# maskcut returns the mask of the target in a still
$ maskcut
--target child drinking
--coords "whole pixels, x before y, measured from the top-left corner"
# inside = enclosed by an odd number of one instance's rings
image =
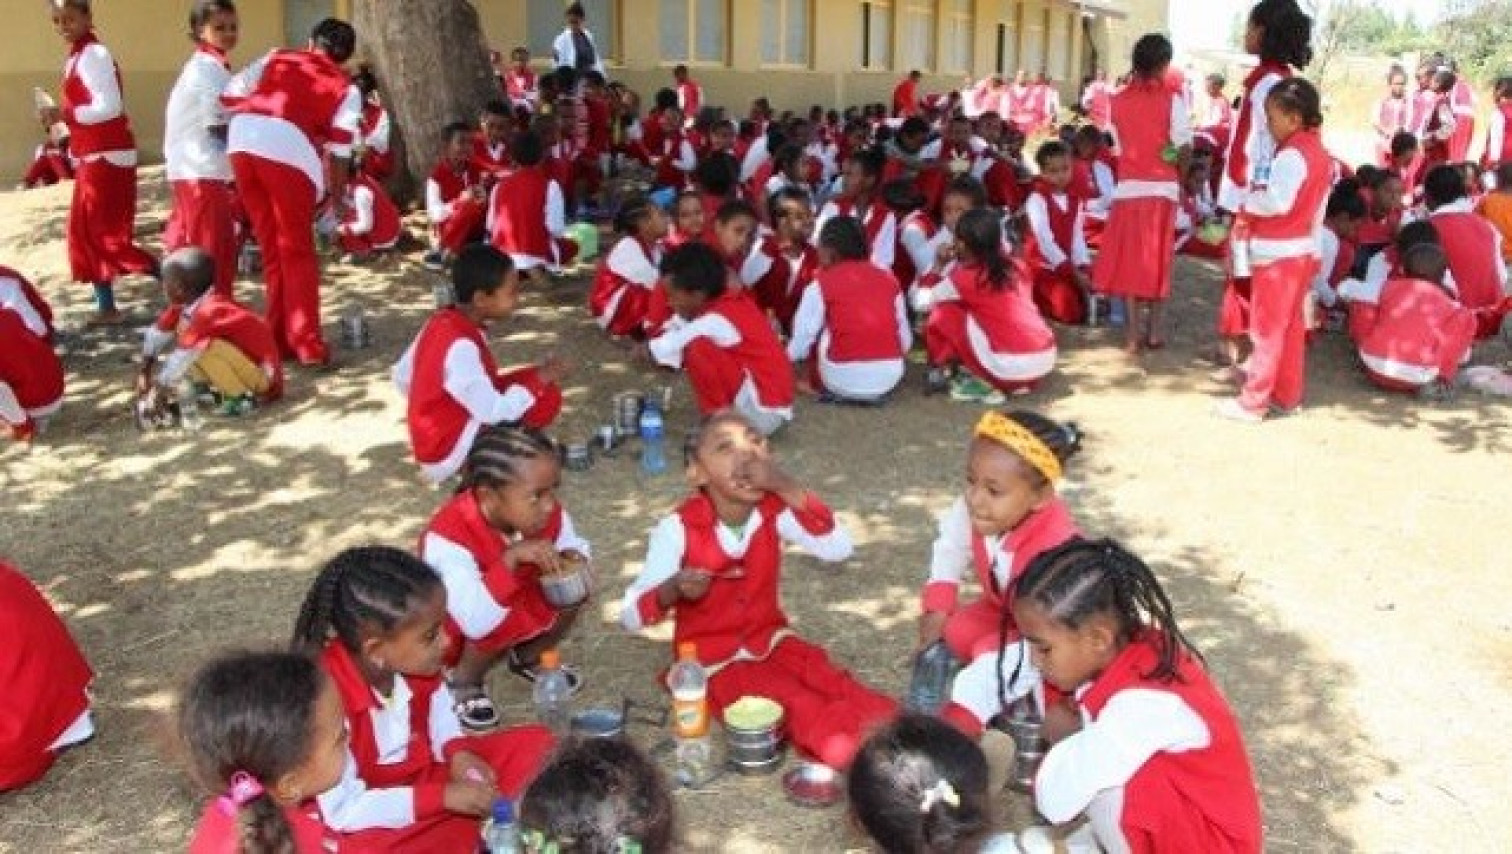
[[[1045,316],[1062,323],[1079,324],[1086,320],[1092,282],[1090,275],[1091,258],[1085,241],[1083,202],[1070,188],[1073,173],[1071,150],[1058,140],[1041,144],[1035,156],[1039,172],[1024,206],[1029,228],[1026,243],[1026,254],[1033,277],[1033,292],[1036,305]]]
[[[619,239],[600,264],[589,297],[589,309],[600,327],[610,336],[643,339],[649,305],[660,278],[659,266],[663,249],[662,242],[668,232],[668,219],[664,210],[641,194],[625,199],[616,215],[614,226]]]
[[[787,353],[795,364],[809,362],[809,381],[823,399],[860,403],[881,403],[903,379],[906,354],[913,342],[902,291],[892,273],[872,264],[862,224],[852,216],[831,218],[820,231],[818,248],[821,266],[813,284],[803,292]]]
[[[554,741],[549,731],[539,726],[519,727],[483,736],[463,735],[455,712],[457,703],[441,677],[448,642],[446,589],[438,575],[418,558],[389,547],[358,547],[340,553],[319,572],[303,604],[293,632],[292,645],[298,651],[314,656],[336,686],[349,735],[348,758],[340,785],[317,798],[326,824],[343,835],[342,843],[358,850],[472,850],[480,833],[478,818],[488,814],[496,797],[516,799],[541,766]]]
[[[663,285],[670,307],[679,319],[649,343],[649,353],[657,363],[686,371],[701,413],[708,415],[733,406],[764,435],[771,435],[793,418],[794,380],[787,356],[761,309],[744,289],[730,286],[731,274],[716,250],[697,241],[668,253],[662,262]]]
[[[941,639],[965,668],[957,677],[944,716],[968,734],[980,734],[987,721],[1002,708],[994,662],[1003,646],[1017,637],[1017,628],[1005,621],[1014,583],[1035,557],[1077,535],[1075,521],[1055,490],[1067,462],[1080,451],[1081,435],[1073,424],[1062,425],[1030,411],[1017,411],[1005,414],[993,411],[980,418],[968,449],[965,493],[939,518],[938,535],[933,545],[929,579],[923,590],[918,649],[922,651]],[[983,593],[979,600],[962,606],[958,591],[968,570],[973,570]]]
[[[297,854],[319,854],[338,845],[335,835],[322,821],[314,800],[339,784],[348,760],[346,723],[337,687],[310,657],[297,653],[251,652],[224,655],[201,668],[186,687],[178,717],[178,733],[192,760],[195,779],[214,800],[205,807],[187,851],[193,854],[235,854],[239,852],[285,851]]]
[[[746,695],[764,696],[784,706],[786,735],[804,755],[836,771],[847,767],[866,729],[895,715],[897,703],[866,686],[830,661],[823,649],[796,636],[779,604],[780,565],[784,542],[799,545],[824,562],[836,563],[849,557],[853,549],[848,534],[837,523],[831,510],[812,492],[778,466],[760,432],[741,414],[725,410],[706,418],[685,445],[686,475],[695,492],[672,515],[663,519],[651,533],[644,569],[626,592],[620,621],[633,632],[676,613],[674,641],[696,644],[698,659],[709,673],[708,696],[711,712],[718,718],[727,706]]]
[[[421,330],[394,368],[394,383],[407,399],[407,423],[413,452],[426,477],[437,484],[458,472],[481,426],[517,422],[542,430],[554,420],[563,406],[560,383],[569,372],[568,364],[552,355],[537,366],[505,372],[498,368],[484,335],[487,323],[509,319],[518,301],[518,275],[507,254],[484,244],[464,248],[451,269],[454,304],[436,312]]]
[[[499,725],[498,713],[483,686],[488,670],[507,655],[511,671],[533,683],[537,658],[545,650],[556,647],[567,635],[578,615],[578,606],[556,607],[546,599],[540,577],[590,557],[589,543],[577,534],[571,519],[556,498],[561,472],[556,445],[545,435],[527,428],[499,426],[483,428],[469,453],[458,493],[437,512],[420,538],[418,553],[440,576],[447,592],[447,632],[452,642],[447,662],[453,666],[448,681],[462,725],[472,731],[486,731]],[[580,681],[576,672],[563,668],[575,692]]]
[[[567,744],[552,759],[526,791],[518,807],[523,849],[531,854],[588,854],[592,852],[640,852],[644,854],[666,854],[675,848],[674,804],[659,768],[633,744],[621,739],[582,739]]]
[[[51,307],[26,278],[10,268],[0,267],[0,420],[15,441],[29,444],[62,405],[65,385],[65,370],[53,346],[54,332]]]
[[[1237,720],[1176,622],[1170,602],[1148,565],[1113,541],[1074,540],[1037,558],[1015,585],[1013,613],[1031,661],[1046,683],[1076,698],[1050,705],[1044,712],[1043,736],[1052,744],[1034,780],[1037,811],[1055,824],[1064,824],[1085,813],[1102,851],[1260,852],[1262,835],[1258,796]]]
[[[1000,218],[989,209],[973,209],[961,215],[954,231],[953,257],[956,263],[948,279],[931,289],[932,306],[924,332],[930,367],[956,376],[950,387],[951,399],[1000,405],[1006,393],[1027,393],[1054,369],[1057,353],[1054,336],[1033,304],[1030,281],[1005,256]]]

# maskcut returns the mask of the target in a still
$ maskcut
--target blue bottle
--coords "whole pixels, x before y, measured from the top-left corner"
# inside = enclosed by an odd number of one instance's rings
[[[492,854],[520,854],[522,850],[519,829],[515,821],[513,804],[508,799],[500,798],[493,805],[491,819],[485,824],[482,849]]]
[[[915,659],[912,675],[905,700],[908,710],[930,715],[937,714],[944,705],[949,696],[950,685],[957,668],[957,663],[945,642],[941,639],[920,652]]]
[[[648,399],[643,409],[639,421],[639,427],[641,442],[641,467],[643,472],[650,475],[658,475],[666,471],[667,463],[665,450],[664,423],[662,413],[658,404]]]

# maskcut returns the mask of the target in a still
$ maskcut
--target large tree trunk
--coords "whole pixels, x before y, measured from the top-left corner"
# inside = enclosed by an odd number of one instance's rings
[[[390,189],[399,199],[413,198],[417,188],[434,166],[442,146],[441,131],[452,121],[473,121],[486,101],[500,96],[497,81],[490,64],[478,12],[469,0],[355,0],[352,19],[359,37],[359,54],[368,57],[380,81],[380,95],[391,114],[397,169]]]

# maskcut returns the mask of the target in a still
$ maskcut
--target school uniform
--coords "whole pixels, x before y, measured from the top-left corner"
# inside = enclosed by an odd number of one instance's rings
[[[240,247],[231,182],[232,172],[223,135],[228,120],[219,98],[232,77],[225,53],[206,43],[200,43],[184,66],[167,100],[163,146],[166,176],[172,196],[172,211],[164,236],[165,249],[170,252],[190,245],[208,252],[215,262],[214,289],[225,296],[231,297]]]
[[[501,372],[487,344],[482,328],[455,307],[438,310],[427,322],[396,365],[393,377],[400,392],[407,397],[407,424],[413,452],[427,478],[438,483],[459,472],[479,430],[484,425],[518,422],[537,429],[545,429],[562,410],[561,388],[542,379],[534,367]]]
[[[528,67],[522,70],[512,66],[502,75],[505,93],[511,104],[533,112],[539,99],[538,80],[535,71]]]
[[[434,516],[421,536],[417,554],[439,574],[447,591],[448,664],[455,664],[467,642],[489,652],[501,651],[544,635],[557,625],[558,610],[546,600],[540,581],[540,568],[534,564],[521,564],[511,571],[505,561],[513,540],[487,523],[473,491],[465,490],[452,497]],[[566,510],[558,503],[542,529],[527,536],[552,542],[558,552],[573,551],[590,558],[590,544],[578,535]]]
[[[203,810],[187,848],[188,854],[241,854],[244,850],[242,829],[236,811],[223,807],[218,800],[212,800]],[[320,820],[318,808],[312,800],[304,804],[283,806],[282,812],[291,829],[295,854],[324,854],[341,849],[340,837]]]
[[[68,150],[68,128],[63,122],[57,122],[48,130],[45,141],[36,147],[32,162],[23,176],[22,185],[27,189],[53,185],[74,178],[74,165]]]
[[[71,278],[77,281],[106,285],[125,273],[149,274],[157,267],[154,259],[135,244],[133,232],[137,201],[137,152],[130,122],[124,111],[124,98],[119,67],[106,47],[91,32],[70,45],[61,88],[61,114],[69,132],[69,149],[76,163],[74,188],[66,229]]]
[[[1032,287],[1026,271],[1015,265],[1010,267],[1009,279],[1001,291],[990,289],[984,269],[978,264],[957,264],[948,277],[931,289],[933,303],[925,329],[926,346],[931,364],[942,365],[958,362],[978,378],[1006,392],[1033,387],[1054,369],[1057,353],[1054,336],[1032,301]]]
[[[546,728],[531,724],[479,736],[462,734],[451,693],[440,677],[394,676],[391,694],[384,698],[368,682],[359,663],[337,639],[323,649],[318,662],[334,682],[341,697],[349,738],[347,766],[337,786],[315,798],[324,824],[341,834],[339,848],[361,851],[471,851],[482,832],[479,819],[446,811],[443,794],[450,779],[450,761],[460,751],[476,755],[494,770],[501,796],[515,801],[539,771],[555,742]]]
[[[325,363],[330,358],[320,325],[320,273],[312,229],[317,201],[326,193],[324,155],[345,159],[351,156],[361,114],[361,97],[339,65],[319,51],[274,50],[233,78],[222,98],[231,113],[228,148],[237,191],[262,253],[267,295],[265,314],[281,350],[307,364]]]
[[[1194,133],[1203,135],[1213,151],[1219,154],[1226,150],[1233,128],[1234,114],[1232,106],[1226,97],[1220,96],[1205,96],[1204,118],[1202,124],[1195,129]]]
[[[896,248],[892,270],[900,286],[907,291],[912,291],[919,278],[933,268],[937,247],[936,237],[942,230],[928,213],[918,209],[905,215],[898,225],[898,244]]]
[[[1176,215],[1175,232],[1176,236],[1175,247],[1177,253],[1199,258],[1221,261],[1228,257],[1228,241],[1227,234],[1217,242],[1212,242],[1199,233],[1201,226],[1212,218],[1215,212],[1213,202],[1208,187],[1204,185],[1200,194],[1193,194],[1184,190]]]
[[[1451,144],[1457,132],[1459,122],[1447,93],[1436,94],[1428,106],[1428,119],[1420,137],[1421,147],[1421,166],[1419,174],[1425,176],[1435,166],[1451,162],[1452,150]]]
[[[1512,308],[1512,299],[1508,295],[1508,277],[1506,265],[1502,262],[1502,236],[1487,220],[1472,211],[1469,200],[1463,199],[1441,207],[1430,213],[1429,220],[1437,231],[1462,303],[1476,314],[1477,322],[1477,339],[1483,339],[1497,335],[1504,318]]]
[[[1449,95],[1448,103],[1455,120],[1453,131],[1448,141],[1448,158],[1450,162],[1459,163],[1467,160],[1471,142],[1474,135],[1476,118],[1474,91],[1469,81],[1464,75],[1457,75],[1456,82]]]
[[[895,117],[908,118],[919,114],[918,82],[907,76],[896,85],[892,93],[891,115]]]
[[[825,203],[816,217],[813,234],[818,237],[827,221],[836,216],[851,216],[860,219],[871,250],[870,259],[879,267],[890,269],[893,264],[897,241],[897,216],[879,199],[875,199],[863,210],[858,210],[854,199],[836,197]]]
[[[254,313],[212,290],[189,304],[170,306],[144,334],[143,356],[151,358],[172,347],[156,378],[160,385],[173,388],[186,373],[194,381],[210,385],[221,396],[230,398],[252,395],[265,402],[281,398],[284,380],[283,368],[276,343],[268,324]]]
[[[1305,327],[1302,310],[1308,287],[1319,266],[1317,238],[1332,180],[1332,165],[1317,130],[1297,130],[1277,151],[1267,186],[1250,188],[1239,214],[1249,225],[1250,284],[1251,292],[1249,335],[1253,345],[1239,402],[1247,411],[1264,414],[1272,404],[1288,411],[1301,403],[1305,382]]]
[[[793,419],[794,383],[790,363],[769,322],[753,298],[742,289],[733,289],[707,304],[702,314],[693,320],[670,323],[664,332],[649,341],[650,354],[658,364],[685,370],[701,413],[706,415],[731,407],[742,413],[763,435],[769,435]]]
[[[49,418],[62,407],[65,382],[64,368],[53,347],[52,312],[49,305],[24,277],[9,268],[0,267],[0,421],[10,426],[12,433],[18,436],[34,434],[37,421]]]
[[[697,168],[698,160],[694,148],[680,130],[671,134],[661,134],[654,142],[646,140],[632,148],[635,157],[654,169],[653,185],[658,188],[680,191],[690,186],[692,172]]]
[[[1512,161],[1512,133],[1507,132],[1512,122],[1512,101],[1502,101],[1497,103],[1490,114],[1484,153],[1481,162],[1483,169],[1493,171],[1500,163]]]
[[[1033,299],[1044,316],[1062,323],[1079,324],[1086,320],[1086,296],[1075,278],[1076,271],[1092,264],[1084,234],[1084,213],[1082,199],[1067,188],[1057,189],[1038,179],[1026,201],[1024,208],[1029,227],[1025,243],[1026,260],[1033,277]]]
[[[436,244],[440,249],[455,254],[467,245],[483,240],[488,209],[486,202],[475,197],[473,190],[482,186],[483,176],[476,163],[469,161],[459,166],[443,159],[435,168],[427,179],[425,191],[426,209]]]
[[[940,139],[926,144],[920,151],[918,157],[925,165],[914,181],[926,200],[924,209],[932,214],[938,215],[946,186],[954,179],[966,175],[982,180],[983,175],[993,164],[994,159],[986,153],[987,145],[981,138],[973,137],[968,145],[959,146]]]
[[[6,675],[5,691],[0,692],[0,792],[20,789],[42,778],[63,748],[85,741],[94,734],[88,690],[94,675],[66,626],[30,579],[12,566],[0,560],[0,630],[8,641],[0,647],[0,672]]]
[[[1144,852],[1164,851],[1257,854],[1262,850],[1261,816],[1253,773],[1233,711],[1203,667],[1185,651],[1180,655],[1177,678],[1167,683],[1146,677],[1159,659],[1153,631],[1144,629],[1092,682],[1075,692],[1084,727],[1049,749],[1034,779],[1034,791],[1037,810],[1052,823],[1063,824],[1086,813],[1102,850]]]
[[[1112,88],[1107,82],[1094,80],[1086,87],[1082,99],[1081,104],[1090,122],[1101,130],[1106,130],[1110,125]]]
[[[1367,375],[1376,385],[1387,390],[1413,392],[1433,381],[1452,382],[1461,364],[1468,358],[1476,330],[1476,315],[1436,283],[1405,277],[1389,279],[1383,288],[1369,327],[1359,339],[1359,353]]]
[[[514,165],[507,142],[491,143],[483,132],[474,137],[472,151],[472,163],[484,182],[491,183],[501,178],[513,169]]]
[[[1013,84],[1008,87],[1006,95],[1006,109],[1002,114],[1006,121],[1027,138],[1035,131],[1040,117],[1040,113],[1036,101],[1034,88],[1026,85]]]
[[[1169,297],[1174,249],[1175,210],[1180,199],[1180,186],[1175,165],[1162,159],[1167,146],[1183,147],[1192,141],[1186,103],[1160,81],[1135,81],[1113,98],[1113,125],[1119,156],[1118,180],[1100,244],[1100,251],[1091,271],[1098,292],[1141,300],[1163,300]]]
[[[363,173],[378,182],[385,180],[393,173],[395,164],[391,141],[392,125],[389,113],[375,98],[363,103],[359,125],[357,140],[363,151],[361,167]]]
[[[696,82],[690,79],[676,84],[675,89],[679,107],[685,118],[685,126],[691,126],[696,121],[704,103],[703,90]]]
[[[637,631],[666,619],[668,612],[657,600],[657,588],[685,568],[708,572],[715,577],[703,599],[676,604],[674,643],[692,642],[709,678],[708,697],[711,714],[719,719],[726,707],[745,695],[765,696],[783,705],[785,736],[804,754],[840,771],[847,767],[869,730],[896,715],[897,702],[865,685],[829,660],[823,649],[796,636],[780,606],[781,559],[784,543],[793,543],[829,564],[847,559],[854,550],[847,532],[837,524],[832,511],[816,496],[808,492],[803,507],[793,510],[776,496],[768,493],[741,527],[722,524],[709,497],[698,492],[660,522],[650,535],[644,569],[625,593],[620,620],[627,630]]]
[[[343,251],[349,253],[364,253],[392,249],[401,237],[402,226],[398,209],[381,186],[368,174],[359,173],[351,179],[347,187],[348,203],[342,219],[337,229],[337,241]]]
[[[1376,153],[1379,165],[1387,165],[1390,161],[1390,148],[1391,140],[1397,133],[1407,130],[1411,108],[1411,103],[1407,96],[1395,97],[1389,94],[1377,101],[1372,114],[1375,118],[1374,125],[1377,129]]]
[[[562,186],[548,175],[543,166],[519,167],[500,179],[493,188],[488,207],[487,228],[491,244],[509,255],[518,270],[527,271],[540,267],[556,270],[575,259],[577,244],[563,236],[566,228],[565,199]]]
[[[1356,249],[1353,241],[1341,239],[1331,227],[1324,225],[1318,231],[1319,265],[1312,282],[1312,291],[1319,305],[1325,308],[1333,308],[1338,304],[1339,297],[1337,289],[1348,276],[1354,265]]]
[[[954,657],[966,665],[953,682],[950,703],[942,714],[969,734],[979,735],[990,718],[1003,708],[997,693],[996,660],[1004,645],[1002,617],[1011,613],[1011,590],[1032,559],[1078,535],[1076,524],[1064,502],[1056,497],[1024,518],[1016,528],[990,538],[975,533],[964,498],[957,498],[939,519],[937,537],[933,543],[929,576],[921,596],[922,612],[948,615],[942,637]],[[968,570],[972,571],[982,592],[981,599],[963,606],[959,601],[959,591]],[[1021,636],[1010,618],[1007,641],[1013,645]],[[1031,682],[1024,682],[1019,697],[1026,693]]]
[[[661,276],[659,267],[662,256],[660,241],[649,244],[633,236],[625,236],[620,239],[600,263],[589,296],[589,309],[601,329],[612,336],[642,336],[653,292],[657,289]]]
[[[1274,157],[1276,144],[1268,129],[1264,108],[1265,101],[1276,84],[1292,76],[1291,68],[1283,63],[1262,60],[1246,77],[1243,83],[1243,92],[1233,134],[1225,158],[1225,166],[1218,196],[1219,208],[1236,212],[1243,200],[1243,195],[1256,178],[1256,170],[1266,168]]]
[[[788,344],[788,355],[795,363],[808,361],[814,386],[847,400],[866,401],[882,399],[897,387],[905,373],[905,355],[913,342],[902,290],[893,274],[866,261],[843,261],[819,270],[812,284],[804,291],[793,325],[793,335]]]

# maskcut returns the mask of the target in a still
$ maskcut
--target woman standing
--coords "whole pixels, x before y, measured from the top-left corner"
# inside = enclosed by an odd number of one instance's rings
[[[591,32],[586,27],[586,12],[581,2],[574,2],[565,10],[566,26],[553,42],[553,55],[556,65],[572,67],[581,75],[585,71],[594,70],[607,77],[602,55]]]

